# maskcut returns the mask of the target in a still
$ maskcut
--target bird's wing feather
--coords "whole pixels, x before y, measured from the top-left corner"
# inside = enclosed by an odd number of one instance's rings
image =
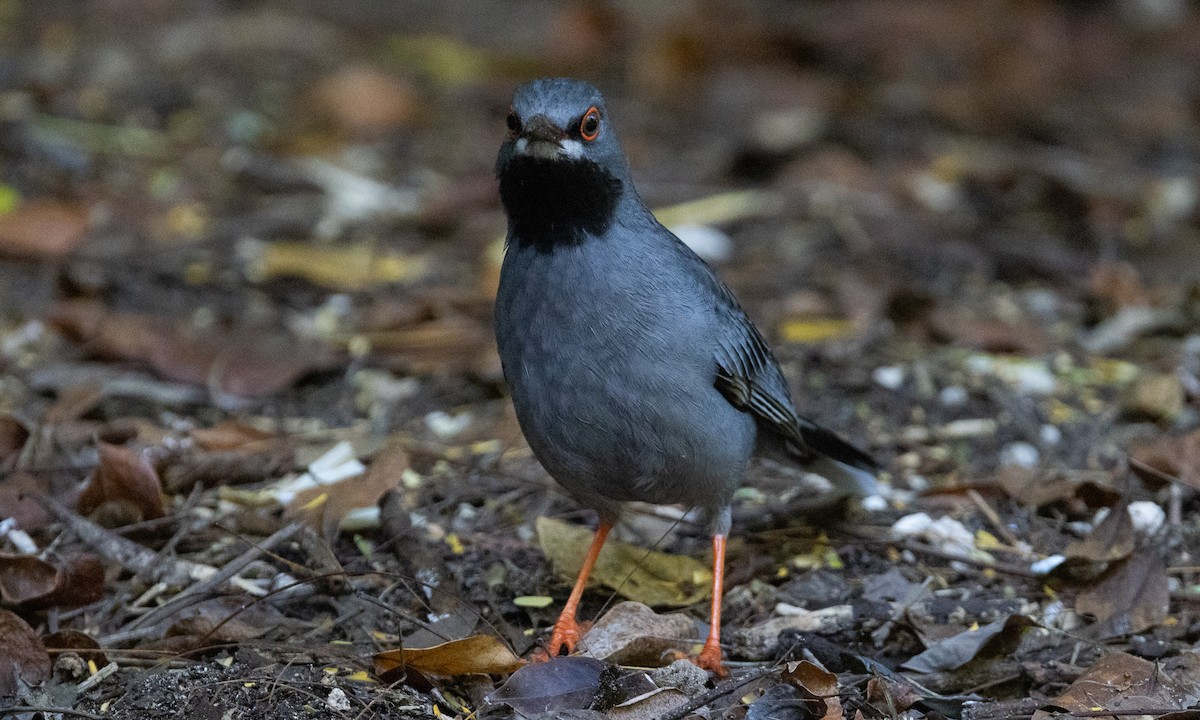
[[[874,471],[879,467],[870,455],[796,412],[781,370],[765,339],[745,314],[728,288],[705,264],[706,274],[719,301],[718,310],[722,331],[715,360],[716,368],[715,386],[733,406],[752,415],[760,425],[778,437],[791,455],[801,462],[811,461],[821,455],[863,470]]]

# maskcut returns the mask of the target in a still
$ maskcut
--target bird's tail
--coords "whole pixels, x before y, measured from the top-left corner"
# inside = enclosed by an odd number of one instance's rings
[[[878,493],[877,474],[880,468],[877,462],[866,452],[843,439],[833,432],[803,419],[800,426],[802,447],[787,446],[790,454],[808,470],[827,478],[838,493],[863,497]]]

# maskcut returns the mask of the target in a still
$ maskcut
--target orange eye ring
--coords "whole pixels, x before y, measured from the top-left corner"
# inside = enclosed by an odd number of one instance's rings
[[[595,140],[598,136],[600,128],[600,111],[593,105],[581,118],[579,128],[580,137],[584,140],[590,142]]]

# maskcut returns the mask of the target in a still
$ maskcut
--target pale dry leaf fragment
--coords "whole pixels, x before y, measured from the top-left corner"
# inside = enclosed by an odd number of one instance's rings
[[[691,557],[650,551],[644,548],[609,539],[601,552],[590,577],[626,598],[652,606],[680,607],[694,604],[707,599],[712,578],[711,570],[707,565]],[[559,574],[565,578],[573,578],[577,575],[593,535],[591,529],[540,516],[537,521],[539,544]]]

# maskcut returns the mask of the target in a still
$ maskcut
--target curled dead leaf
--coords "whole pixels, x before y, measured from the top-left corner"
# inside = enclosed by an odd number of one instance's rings
[[[78,509],[81,514],[91,516],[105,505],[112,503],[119,503],[133,508],[136,513],[135,521],[165,517],[160,481],[156,471],[144,454],[124,447],[98,442],[97,446],[100,454],[100,462],[78,499]]]
[[[0,597],[6,604],[34,609],[50,607],[75,607],[88,604],[103,597],[104,587],[104,571],[102,563],[97,556],[85,553],[74,556],[57,567],[35,556],[0,554]]]
[[[0,610],[0,698],[13,697],[21,687],[40,685],[49,678],[51,670],[51,661],[40,639],[30,626],[16,614],[6,610]]]

